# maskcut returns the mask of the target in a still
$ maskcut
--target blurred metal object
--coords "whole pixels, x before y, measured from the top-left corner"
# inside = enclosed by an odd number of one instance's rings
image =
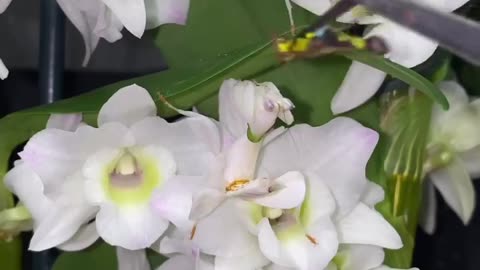
[[[39,89],[41,92],[42,103],[52,103],[62,97],[63,79],[64,64],[65,30],[65,18],[63,13],[57,4],[55,0],[40,0],[40,40],[39,63]],[[58,250],[53,249],[32,253],[32,265],[34,270],[48,270],[52,269],[53,264],[58,254]]]
[[[424,6],[420,5],[408,0],[341,0],[321,17],[314,24],[303,31],[296,37],[299,38],[307,32],[313,32],[326,26],[330,21],[339,16],[355,5],[362,5],[366,7],[371,11],[379,14],[395,22],[438,42],[443,47],[455,54],[476,65],[480,65],[480,24],[455,14],[440,11]]]
[[[40,40],[39,63],[39,88],[42,93],[42,103],[50,103],[61,98],[62,94],[63,78],[65,46],[65,18],[63,13],[57,4],[55,0],[41,0],[40,3],[41,20],[40,25]]]

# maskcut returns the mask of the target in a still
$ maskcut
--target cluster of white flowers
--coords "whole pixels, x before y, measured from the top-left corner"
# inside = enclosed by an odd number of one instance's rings
[[[260,83],[229,79],[221,87],[219,97],[219,122],[194,112],[180,111],[185,117],[171,124],[156,115],[156,106],[148,92],[136,84],[118,90],[102,107],[98,116],[98,128],[83,124],[81,114],[53,115],[47,124],[47,128],[37,133],[28,141],[11,171],[6,175],[5,183],[32,215],[34,232],[29,249],[37,251],[55,247],[71,251],[84,249],[100,239],[116,247],[121,269],[150,269],[143,249],[150,248],[170,257],[159,269],[246,269],[300,269],[304,270],[335,269],[350,270],[390,269],[383,265],[383,248],[397,249],[403,246],[397,231],[373,208],[384,196],[383,189],[365,177],[365,167],[378,141],[378,133],[349,118],[339,117],[322,126],[315,127],[305,124],[274,128],[277,118],[289,125],[293,123],[292,104],[271,82]]]

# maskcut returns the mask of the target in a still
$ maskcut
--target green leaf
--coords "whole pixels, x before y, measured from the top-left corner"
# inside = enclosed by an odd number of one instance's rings
[[[22,243],[21,239],[17,237],[10,242],[6,242],[0,241],[0,269],[17,270],[22,270]]]
[[[419,74],[412,70],[395,63],[381,56],[369,52],[355,51],[350,52],[342,52],[341,54],[350,59],[356,61],[363,63],[381,70],[395,78],[400,79],[414,88],[420,91],[438,103],[446,110],[449,108],[448,101],[441,91],[431,82]]]

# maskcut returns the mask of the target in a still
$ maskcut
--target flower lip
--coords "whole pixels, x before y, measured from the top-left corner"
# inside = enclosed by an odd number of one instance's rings
[[[143,172],[134,156],[127,150],[118,161],[113,171],[110,175],[110,184],[118,188],[133,188],[142,185],[144,176]]]

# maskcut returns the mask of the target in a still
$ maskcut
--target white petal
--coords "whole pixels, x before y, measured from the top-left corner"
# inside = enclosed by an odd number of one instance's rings
[[[214,121],[206,117],[187,117],[181,120],[171,123],[166,122],[164,119],[157,117],[149,117],[137,123],[131,127],[131,131],[135,138],[137,145],[161,145],[172,152],[178,165],[177,169],[179,174],[192,175],[205,175],[212,163],[214,163],[216,155],[220,152],[221,142],[219,129]]]
[[[44,186],[39,176],[32,171],[26,164],[21,164],[16,166],[7,173],[4,179],[4,183],[9,190],[16,195],[32,215],[34,221],[38,221],[48,213],[52,206],[52,202],[44,193]]]
[[[244,256],[232,257],[233,258],[216,256],[215,259],[215,270],[245,270],[262,269],[262,267],[270,263],[268,259],[264,257],[257,244],[250,247],[250,252]]]
[[[69,131],[75,131],[78,127],[82,121],[82,114],[80,113],[73,113],[69,114],[52,114],[49,118],[46,125],[46,128],[54,128]]]
[[[150,265],[147,258],[146,254],[146,250],[143,249],[139,250],[130,250],[119,247],[117,247],[116,250],[118,265],[118,270],[150,270]]]
[[[13,0],[0,0],[0,14],[4,12],[7,8],[11,2]]]
[[[286,232],[278,232],[275,234],[268,220],[265,217],[259,224],[259,240],[260,248],[265,256],[277,264],[288,267],[293,267],[296,269],[312,270],[325,268],[337,252],[338,242],[335,227],[329,219],[323,219],[319,220],[306,231],[293,229],[296,231]],[[286,234],[278,239],[276,236],[280,234]]]
[[[292,0],[292,2],[317,15],[321,15],[325,12],[332,6],[332,2],[328,0]]]
[[[242,256],[249,252],[250,247],[256,244],[256,238],[250,234],[247,228],[243,224],[236,212],[235,204],[231,201],[226,201],[211,214],[206,218],[200,220],[196,227],[196,231],[192,241],[206,254],[228,257]]]
[[[335,210],[336,205],[335,200],[332,194],[329,189],[325,184],[312,174],[308,174],[307,177],[307,193],[304,202],[302,206],[302,211],[300,216],[302,224],[307,227],[311,226],[313,224],[318,220],[332,215]]]
[[[143,206],[127,208],[118,208],[114,205],[105,203],[101,208],[96,217],[97,230],[99,234],[105,241],[111,245],[118,246],[128,249],[139,249],[146,248],[153,244],[165,231],[169,224],[167,220],[161,217],[149,206]]]
[[[268,194],[251,199],[258,204],[264,206],[274,208],[285,209],[289,209],[297,207],[304,201],[306,190],[305,178],[300,172],[296,171],[288,172],[274,180],[270,189],[271,190]]]
[[[145,30],[146,24],[146,12],[144,0],[125,0],[121,1],[115,0],[102,0],[112,11],[116,16],[120,20],[127,30],[140,39]]]
[[[340,257],[345,259],[341,265],[341,270],[370,270],[381,265],[384,260],[384,252],[382,248],[376,246],[368,245],[342,245],[339,253]]]
[[[100,11],[99,9],[98,14],[97,22],[93,31],[95,35],[104,39],[111,43],[115,42],[122,38],[122,34],[121,32],[123,28],[122,24],[109,8],[102,4]]]
[[[419,269],[415,267],[407,269],[404,269],[392,268],[388,266],[384,265],[381,266],[373,269],[371,270],[419,270]]]
[[[480,175],[480,146],[478,146],[466,152],[459,153],[459,156],[463,164],[466,168],[469,174],[472,179],[478,178]]]
[[[7,78],[9,74],[9,71],[2,60],[0,58],[0,79],[3,80]]]
[[[365,175],[365,167],[378,140],[378,134],[374,131],[364,127],[354,120],[343,117],[339,117],[320,127],[314,127],[304,124],[294,126],[265,146],[259,164],[259,177],[275,177],[290,171],[300,171],[308,177],[317,177],[317,179],[309,179],[309,181],[323,181],[330,189],[337,203],[339,215],[346,213],[356,205],[364,190],[367,181]]]
[[[211,260],[200,258],[196,260],[191,256],[182,255],[178,255],[168,259],[168,260],[161,264],[161,266],[155,270],[211,270],[216,269],[211,261]]]
[[[220,88],[219,95],[219,120],[231,136],[238,137],[246,133],[249,121],[254,118],[255,104],[255,84],[250,81],[239,81],[232,79],[228,79],[223,82]]]
[[[224,174],[224,179],[229,183],[233,181],[243,179],[248,180],[253,179],[256,168],[256,165],[259,152],[261,148],[261,143],[254,143],[249,140],[246,135],[244,135],[235,141],[235,142],[229,150],[227,154],[226,166]]]
[[[215,189],[202,189],[194,193],[193,198],[192,207],[190,215],[190,219],[194,220],[198,220],[207,216],[219,206],[226,198],[225,193]]]
[[[106,123],[111,122],[119,122],[127,126],[130,126],[148,117],[156,115],[157,110],[154,102],[147,90],[135,84],[119,89],[102,107],[98,116],[98,125],[101,126]]]
[[[437,201],[435,192],[433,184],[429,181],[425,182],[424,186],[421,209],[420,216],[419,224],[425,232],[429,234],[433,234],[436,228],[437,208]]]
[[[384,191],[382,187],[377,184],[373,182],[368,182],[366,189],[363,194],[361,200],[364,203],[370,207],[373,207],[378,203],[384,200]]]
[[[90,246],[98,240],[99,236],[96,230],[96,225],[92,221],[92,223],[82,226],[73,237],[56,247],[64,251],[75,251],[82,250]]]
[[[334,114],[339,114],[355,108],[363,104],[375,94],[383,82],[386,76],[384,72],[359,62],[353,61],[343,81],[332,100],[331,109]]]
[[[146,0],[145,3],[146,8],[147,24],[147,29],[155,28],[163,24],[169,23],[173,23],[182,25],[186,24],[188,12],[189,10],[190,0]]]
[[[459,8],[468,2],[468,0],[444,0],[440,2],[444,5],[441,8],[437,1],[433,1],[433,3],[436,3],[435,7],[439,7],[448,12],[454,11],[455,10]]]
[[[442,196],[447,203],[461,219],[466,224],[468,224],[472,216],[475,205],[475,190],[471,179],[461,161],[455,158],[447,167],[435,170],[430,173],[429,176],[433,184],[440,192]]]
[[[35,251],[39,251],[48,249],[64,243],[76,234],[80,227],[88,221],[92,214],[96,211],[95,207],[84,206],[80,205],[68,205],[64,206],[59,206],[49,210],[46,216],[42,218],[38,225],[34,230],[33,236],[30,242],[29,250]]]
[[[158,214],[171,222],[180,229],[191,228],[192,223],[189,219],[190,211],[192,208],[192,197],[194,192],[199,189],[201,182],[199,181],[204,179],[199,177],[175,176],[167,181],[163,186],[152,195],[152,204]]]
[[[417,33],[395,23],[388,21],[389,22],[382,23],[376,26],[368,33],[366,37],[376,36],[383,38],[387,44],[389,51],[386,56],[388,58],[392,61],[408,68],[413,67],[424,62],[433,54],[437,47],[437,43]]]
[[[95,49],[97,45],[99,40],[98,36],[94,34],[94,27],[97,22],[98,13],[104,10],[104,5],[101,1],[95,0],[85,0],[81,1],[73,0],[57,0],[58,5],[59,5],[65,14],[82,35],[85,45],[85,56],[84,60],[83,65],[87,64],[89,60],[91,55]]]
[[[346,244],[369,244],[391,249],[397,249],[403,246],[401,238],[395,230],[380,214],[363,203],[359,203],[350,213],[339,221],[337,227],[338,229],[340,242]]]

